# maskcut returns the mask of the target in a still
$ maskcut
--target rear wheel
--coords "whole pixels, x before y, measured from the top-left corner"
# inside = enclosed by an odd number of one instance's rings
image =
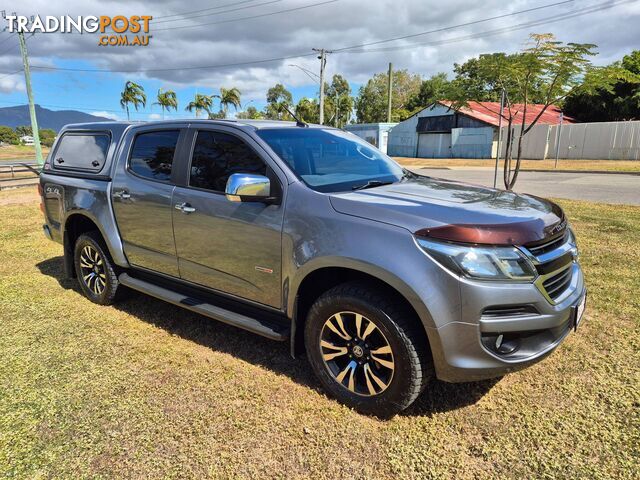
[[[79,284],[85,296],[95,303],[106,305],[113,303],[119,290],[119,283],[113,262],[98,232],[89,232],[79,236],[75,244],[74,257],[75,269]]]
[[[346,283],[330,290],[321,296],[311,308],[305,326],[305,340],[308,357],[316,374],[327,391],[344,403],[362,412],[385,417],[392,416],[410,405],[423,389],[431,371],[425,335],[419,330],[413,314],[401,302],[393,301],[387,292],[358,283]]]

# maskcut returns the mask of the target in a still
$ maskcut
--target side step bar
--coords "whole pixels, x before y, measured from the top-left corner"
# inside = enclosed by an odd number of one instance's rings
[[[122,273],[119,277],[119,282],[128,287],[159,299],[187,309],[197,313],[233,326],[235,326],[276,341],[283,341],[289,339],[289,328],[276,329],[268,324],[247,316],[202,301],[196,298],[187,296],[156,285],[149,282],[132,277],[126,273]]]

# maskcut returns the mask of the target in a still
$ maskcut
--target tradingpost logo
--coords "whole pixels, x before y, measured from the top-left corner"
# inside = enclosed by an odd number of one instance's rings
[[[149,33],[149,26],[153,16],[143,15],[124,16],[120,15],[114,16],[67,16],[26,16],[14,14],[5,16],[8,23],[8,29],[10,33],[16,32],[31,33],[92,33],[100,33],[98,40],[98,46],[147,46],[151,37]]]

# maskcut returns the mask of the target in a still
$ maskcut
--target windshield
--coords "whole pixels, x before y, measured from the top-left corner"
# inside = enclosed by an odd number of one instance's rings
[[[391,159],[369,144],[353,134],[338,130],[302,128],[284,128],[280,129],[261,129],[256,132],[272,149],[312,189],[323,192],[345,191],[364,186],[370,181],[374,187],[379,183],[392,183],[401,180],[403,176],[403,169]]]

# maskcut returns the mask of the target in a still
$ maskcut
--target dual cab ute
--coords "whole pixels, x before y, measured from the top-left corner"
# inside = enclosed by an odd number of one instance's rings
[[[586,295],[575,238],[559,206],[539,198],[412,174],[360,138],[337,129],[296,123],[261,121],[184,121],[136,124],[120,122],[68,125],[60,134],[40,177],[45,236],[63,244],[66,274],[76,278],[89,301],[109,305],[128,287],[206,316],[279,341],[290,341],[292,356],[305,352],[321,384],[331,395],[360,411],[386,417],[409,407],[433,376],[445,381],[460,382],[500,376],[535,363],[553,351],[580,321]]]

